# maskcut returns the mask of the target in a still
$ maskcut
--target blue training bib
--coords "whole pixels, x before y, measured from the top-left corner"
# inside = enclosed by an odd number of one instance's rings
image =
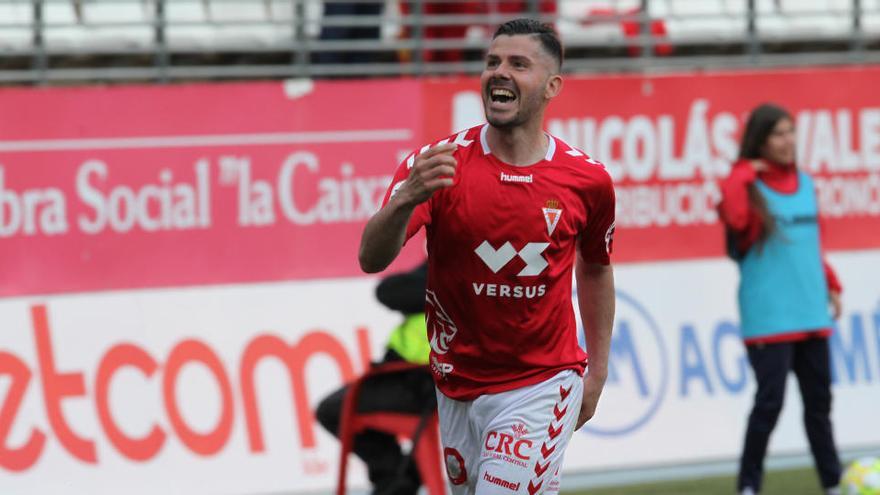
[[[812,179],[805,173],[798,171],[798,190],[793,194],[779,194],[758,179],[756,186],[767,202],[769,210],[776,220],[777,230],[760,246],[754,245],[739,262],[741,279],[738,296],[743,338],[750,338],[776,335],[796,331],[815,331],[831,327],[832,321],[828,305],[828,290],[821,257],[817,202]]]

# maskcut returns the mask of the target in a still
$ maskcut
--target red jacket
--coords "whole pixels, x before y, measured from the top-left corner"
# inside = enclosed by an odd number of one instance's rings
[[[731,173],[720,185],[722,199],[719,208],[721,220],[734,234],[734,241],[739,252],[747,252],[756,242],[762,233],[763,225],[760,215],[749,203],[747,187],[758,178],[774,191],[785,194],[794,193],[798,187],[798,176],[796,167],[785,166],[769,162],[769,170],[757,173],[748,160],[740,160],[734,164]],[[817,332],[793,332],[785,334],[746,340],[746,344],[799,341],[808,338]],[[823,264],[829,291],[840,293],[843,287],[834,271],[823,255]],[[828,336],[831,332],[831,328],[819,331],[817,335]],[[820,231],[823,225],[820,218]]]

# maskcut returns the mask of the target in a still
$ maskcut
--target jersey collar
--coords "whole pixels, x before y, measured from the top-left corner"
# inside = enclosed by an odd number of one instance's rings
[[[491,154],[487,139],[487,131],[489,126],[488,122],[482,126],[480,133],[480,142],[484,156],[485,155]],[[544,158],[545,161],[551,161],[555,154],[556,148],[556,144],[555,140],[552,136],[545,132],[545,134],[548,138],[549,142],[548,148]]]

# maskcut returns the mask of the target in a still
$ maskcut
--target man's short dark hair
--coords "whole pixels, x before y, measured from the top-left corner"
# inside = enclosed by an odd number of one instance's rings
[[[563,49],[562,44],[555,29],[549,24],[532,19],[525,18],[521,18],[506,22],[498,27],[493,36],[493,40],[499,36],[504,35],[510,36],[521,35],[532,35],[536,36],[545,52],[551,56],[557,63],[557,68],[561,68],[563,60]]]

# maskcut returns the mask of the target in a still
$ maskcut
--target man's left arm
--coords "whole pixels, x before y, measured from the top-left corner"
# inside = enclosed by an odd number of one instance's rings
[[[579,309],[589,358],[588,363],[588,370],[584,378],[583,398],[577,422],[576,429],[580,429],[595,413],[599,398],[604,387],[607,376],[610,345],[615,309],[615,299],[613,269],[610,264],[588,263],[579,254],[575,271]]]
[[[588,353],[588,368],[584,380],[583,398],[576,428],[582,427],[594,414],[607,377],[611,336],[615,309],[614,279],[610,256],[613,249],[616,201],[612,180],[604,168],[596,168],[592,170],[593,180],[585,196],[588,214],[588,223],[579,235],[575,271],[579,309]]]

